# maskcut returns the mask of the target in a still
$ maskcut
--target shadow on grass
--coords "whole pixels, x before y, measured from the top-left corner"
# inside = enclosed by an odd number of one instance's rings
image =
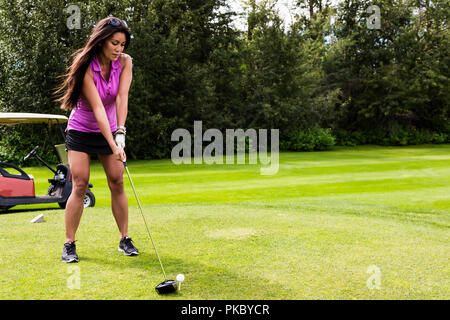
[[[85,261],[90,263],[94,263],[102,267],[107,266],[112,267],[113,272],[123,272],[125,268],[135,269],[140,271],[147,272],[153,276],[159,274],[161,280],[154,283],[150,289],[154,291],[155,297],[200,300],[206,299],[245,300],[263,299],[268,300],[272,299],[277,300],[283,297],[288,297],[292,296],[292,289],[264,278],[251,276],[250,277],[235,271],[231,271],[227,265],[223,265],[209,266],[193,259],[189,261],[184,261],[177,258],[165,256],[160,256],[168,279],[173,281],[178,273],[183,273],[186,279],[182,287],[182,292],[177,292],[161,295],[156,294],[155,287],[165,279],[158,260],[154,253],[141,252],[138,256],[130,257],[124,257],[119,251],[116,255],[105,256],[99,259],[98,255],[80,257],[80,262]]]
[[[59,208],[38,208],[28,209],[24,208],[14,209],[10,209],[4,210],[6,209],[0,209],[0,215],[5,214],[9,214],[25,212],[47,211],[60,210],[64,210],[62,209],[58,207]]]

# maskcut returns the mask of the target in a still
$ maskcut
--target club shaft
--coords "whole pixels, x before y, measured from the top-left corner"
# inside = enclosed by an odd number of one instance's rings
[[[156,254],[162,269],[164,276],[165,280],[167,280],[167,277],[162,263],[157,250],[150,232],[144,215],[143,212],[142,207],[140,203],[139,197],[138,197],[132,180],[129,171],[127,164],[126,166],[125,164],[125,168],[131,185],[136,199],[145,225],[146,229],[151,241]]]

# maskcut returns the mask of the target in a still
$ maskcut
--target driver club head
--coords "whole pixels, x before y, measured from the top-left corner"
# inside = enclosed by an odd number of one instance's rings
[[[171,293],[176,291],[178,287],[176,281],[174,280],[165,280],[157,286],[156,286],[155,290],[159,293],[157,294],[164,294]]]

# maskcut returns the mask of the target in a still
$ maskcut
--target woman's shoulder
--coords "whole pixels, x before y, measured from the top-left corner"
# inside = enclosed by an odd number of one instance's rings
[[[92,78],[94,77],[93,70],[91,65],[88,65],[87,70],[86,68],[85,76],[90,76],[88,77]]]
[[[132,57],[129,55],[125,53],[121,53],[120,59],[120,63],[123,69],[127,64],[132,64]]]

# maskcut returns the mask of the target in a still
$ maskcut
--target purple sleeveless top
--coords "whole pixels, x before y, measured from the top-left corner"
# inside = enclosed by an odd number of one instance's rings
[[[115,102],[119,87],[119,82],[122,69],[121,70],[120,57],[115,61],[112,60],[109,80],[108,82],[104,79],[97,56],[95,55],[92,59],[90,66],[93,72],[93,79],[101,100],[103,104],[110,124],[111,130],[113,132],[117,130],[116,102]],[[92,109],[90,105],[81,93],[76,106],[71,112],[66,130],[75,130],[85,132],[101,132],[99,128]]]

